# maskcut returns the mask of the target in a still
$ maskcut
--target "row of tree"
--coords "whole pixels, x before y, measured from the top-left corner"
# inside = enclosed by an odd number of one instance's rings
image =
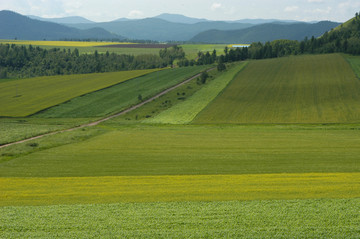
[[[338,29],[326,33],[319,38],[312,37],[311,39],[306,38],[302,41],[286,40],[277,40],[270,42],[263,43],[259,42],[253,43],[248,47],[238,48],[231,48],[225,47],[224,51],[225,55],[216,56],[216,51],[203,53],[199,52],[197,61],[188,63],[196,65],[211,64],[216,62],[220,65],[221,63],[220,69],[224,68],[223,63],[238,61],[249,59],[261,59],[281,57],[290,55],[309,54],[336,53],[337,52],[346,53],[356,55],[360,55],[360,13],[356,13],[355,17],[347,23],[340,25]],[[185,59],[180,65],[185,65],[186,61]]]
[[[40,76],[87,73],[106,72],[128,70],[147,69],[167,67],[172,64],[175,59],[183,59],[185,54],[181,48],[175,46],[169,49],[162,50],[159,55],[146,54],[137,56],[111,53],[100,54],[96,51],[92,54],[80,54],[78,49],[72,50],[61,50],[57,48],[49,50],[43,49],[39,47],[27,46],[29,47],[5,44],[0,44],[0,78],[18,78]]]
[[[360,55],[360,15],[358,12],[355,18],[345,24],[340,25],[338,29],[328,32],[319,38],[312,37],[311,39],[306,38],[302,41],[282,40],[276,40],[271,42],[267,42],[264,44],[259,42],[251,44],[248,48],[229,49],[225,47],[225,56],[220,60],[224,62],[235,61],[247,59],[260,59],[282,57],[282,56],[304,54],[317,54],[341,52],[356,55]]]

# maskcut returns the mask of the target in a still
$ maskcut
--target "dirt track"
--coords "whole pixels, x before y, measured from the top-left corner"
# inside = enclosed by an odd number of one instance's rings
[[[119,116],[123,115],[140,107],[146,104],[175,89],[179,87],[200,76],[202,74],[200,73],[196,75],[163,91],[152,97],[140,103],[122,111],[113,115],[104,118],[90,123],[67,129],[48,133],[36,136],[26,139],[6,144],[0,146],[0,149],[3,148],[13,145],[22,143],[41,138],[45,136],[53,135],[58,133],[67,132],[82,128],[87,127],[95,126],[103,122]],[[206,71],[208,71],[208,72],[216,68],[212,68]]]

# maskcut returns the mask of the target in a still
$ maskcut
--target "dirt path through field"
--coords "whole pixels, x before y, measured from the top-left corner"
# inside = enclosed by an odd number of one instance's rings
[[[48,136],[64,132],[67,132],[82,128],[87,127],[95,126],[103,122],[119,116],[123,115],[140,107],[150,102],[171,91],[183,85],[200,76],[202,74],[200,73],[188,79],[169,88],[146,100],[138,104],[131,107],[120,112],[102,119],[89,123],[85,124],[75,127],[63,130],[48,133],[36,136],[26,139],[6,144],[0,146],[0,149],[3,148],[13,145],[22,143],[41,138],[45,136]],[[213,70],[216,68],[211,68],[206,71],[208,72]]]

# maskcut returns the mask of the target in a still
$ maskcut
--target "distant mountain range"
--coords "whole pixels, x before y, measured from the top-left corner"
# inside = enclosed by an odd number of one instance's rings
[[[78,39],[123,39],[123,37],[111,33],[101,28],[91,28],[84,30],[82,30],[55,23],[36,20],[30,18],[11,11],[0,11],[0,39],[39,40],[43,40]]]
[[[0,11],[0,38],[11,39],[17,38],[17,39],[40,40],[45,39],[49,40],[70,39],[123,39],[163,41],[186,41],[212,43],[250,43],[256,41],[268,41],[278,39],[292,39],[301,40],[308,36],[319,36],[332,28],[336,27],[340,23],[328,22],[322,22],[313,24],[288,20],[264,19],[246,19],[235,21],[212,21],[205,19],[192,18],[177,14],[162,14],[152,18],[138,19],[132,19],[122,18],[109,22],[105,22],[97,23],[82,17],[48,18],[42,18],[34,16],[25,16],[9,11]]]
[[[90,23],[94,23],[94,22],[87,19],[83,17],[76,16],[59,18],[44,18],[36,16],[29,15],[28,17],[32,19],[37,20],[51,22],[61,24],[77,24]]]
[[[211,30],[203,32],[197,35],[189,41],[195,42],[210,43],[241,43],[264,42],[276,40],[280,39],[297,40],[302,40],[306,37],[311,38],[312,36],[317,37],[321,36],[326,32],[340,25],[340,23],[338,23],[327,21],[320,22],[311,24],[307,23],[294,23],[288,24],[270,23],[258,25],[248,28],[240,30],[220,31],[222,30]]]
[[[210,20],[205,19],[193,18],[178,14],[171,14],[166,13],[153,17],[156,18],[161,19],[169,22],[178,23],[190,24],[194,24],[202,22],[209,22]]]
[[[251,24],[237,23],[230,23],[217,21],[207,22],[201,22],[190,24],[170,22],[159,18],[145,18],[147,19],[133,20],[128,20],[89,24],[75,24],[67,25],[81,29],[87,29],[96,27],[105,29],[106,30],[130,39],[139,39],[159,41],[186,41],[192,38],[201,32],[213,29],[229,30],[242,29],[252,26]]]
[[[150,18],[155,18],[164,20],[169,22],[176,23],[193,24],[203,22],[212,22],[214,21],[202,18],[195,18],[189,17],[179,14],[174,14],[164,13],[157,16]],[[97,23],[87,19],[83,17],[78,16],[74,16],[59,18],[46,18],[35,16],[29,15],[28,17],[36,20],[47,21],[62,24],[76,24]],[[279,23],[294,23],[300,21],[290,20],[268,19],[240,19],[242,20],[226,21],[221,22],[234,23],[243,23],[255,25],[259,24],[272,23],[278,22]],[[120,18],[110,22],[127,21],[136,21],[142,19],[136,19]],[[311,22],[314,23],[316,22]]]

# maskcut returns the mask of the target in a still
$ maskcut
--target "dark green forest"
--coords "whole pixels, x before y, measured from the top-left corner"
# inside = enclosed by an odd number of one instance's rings
[[[20,78],[40,76],[91,73],[131,70],[161,68],[171,65],[175,59],[180,59],[184,57],[183,49],[178,47],[173,47],[167,50],[163,50],[162,54],[156,55],[146,54],[137,56],[111,53],[100,54],[96,51],[92,54],[79,54],[79,51],[76,49],[72,51],[68,50],[61,50],[57,48],[49,50],[43,49],[39,47],[27,46],[20,46],[5,44],[0,44],[0,79],[7,78]]]

